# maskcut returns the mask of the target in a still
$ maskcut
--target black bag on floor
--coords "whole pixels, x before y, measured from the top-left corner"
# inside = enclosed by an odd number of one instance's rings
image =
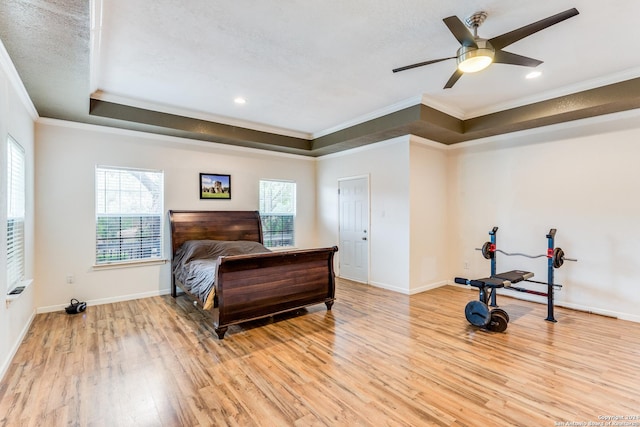
[[[86,310],[86,302],[81,302],[74,298],[70,300],[70,305],[65,308],[66,313],[69,314],[75,314],[83,312]]]

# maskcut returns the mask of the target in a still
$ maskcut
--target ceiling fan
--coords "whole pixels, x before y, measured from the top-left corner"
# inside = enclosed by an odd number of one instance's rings
[[[439,62],[451,59],[457,59],[457,68],[444,87],[446,89],[451,88],[464,73],[470,73],[479,71],[487,67],[492,63],[499,63],[532,67],[536,67],[543,62],[539,60],[507,52],[502,49],[530,35],[579,14],[577,8],[573,8],[490,39],[485,39],[478,37],[477,30],[487,17],[487,13],[483,11],[476,12],[465,20],[466,25],[456,16],[451,16],[443,19],[445,24],[461,45],[457,52],[456,56],[431,60],[401,67],[392,70],[394,73]],[[473,29],[473,35],[469,30]]]

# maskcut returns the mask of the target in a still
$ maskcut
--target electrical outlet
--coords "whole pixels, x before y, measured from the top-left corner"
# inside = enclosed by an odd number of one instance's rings
[[[74,282],[74,275],[72,274],[68,274],[66,277],[67,284],[73,284]]]
[[[469,270],[469,263],[470,262],[466,261],[464,263],[464,270]]]

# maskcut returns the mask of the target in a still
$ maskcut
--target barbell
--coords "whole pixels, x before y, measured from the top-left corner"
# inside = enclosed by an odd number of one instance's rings
[[[564,251],[560,247],[553,249],[548,249],[547,254],[533,255],[522,253],[510,253],[496,248],[495,245],[489,242],[485,242],[481,248],[475,248],[476,250],[481,251],[484,258],[487,259],[492,259],[495,255],[496,251],[508,256],[521,256],[529,258],[540,258],[544,257],[553,259],[553,268],[559,268],[563,265],[565,261],[577,262],[577,259],[566,257]]]

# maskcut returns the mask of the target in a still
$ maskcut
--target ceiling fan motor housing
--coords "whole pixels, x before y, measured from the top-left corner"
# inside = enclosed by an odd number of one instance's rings
[[[458,68],[465,73],[471,73],[479,71],[487,67],[493,60],[495,54],[495,50],[488,40],[479,38],[475,38],[476,46],[468,46],[462,45],[457,51],[457,56],[456,56]]]

